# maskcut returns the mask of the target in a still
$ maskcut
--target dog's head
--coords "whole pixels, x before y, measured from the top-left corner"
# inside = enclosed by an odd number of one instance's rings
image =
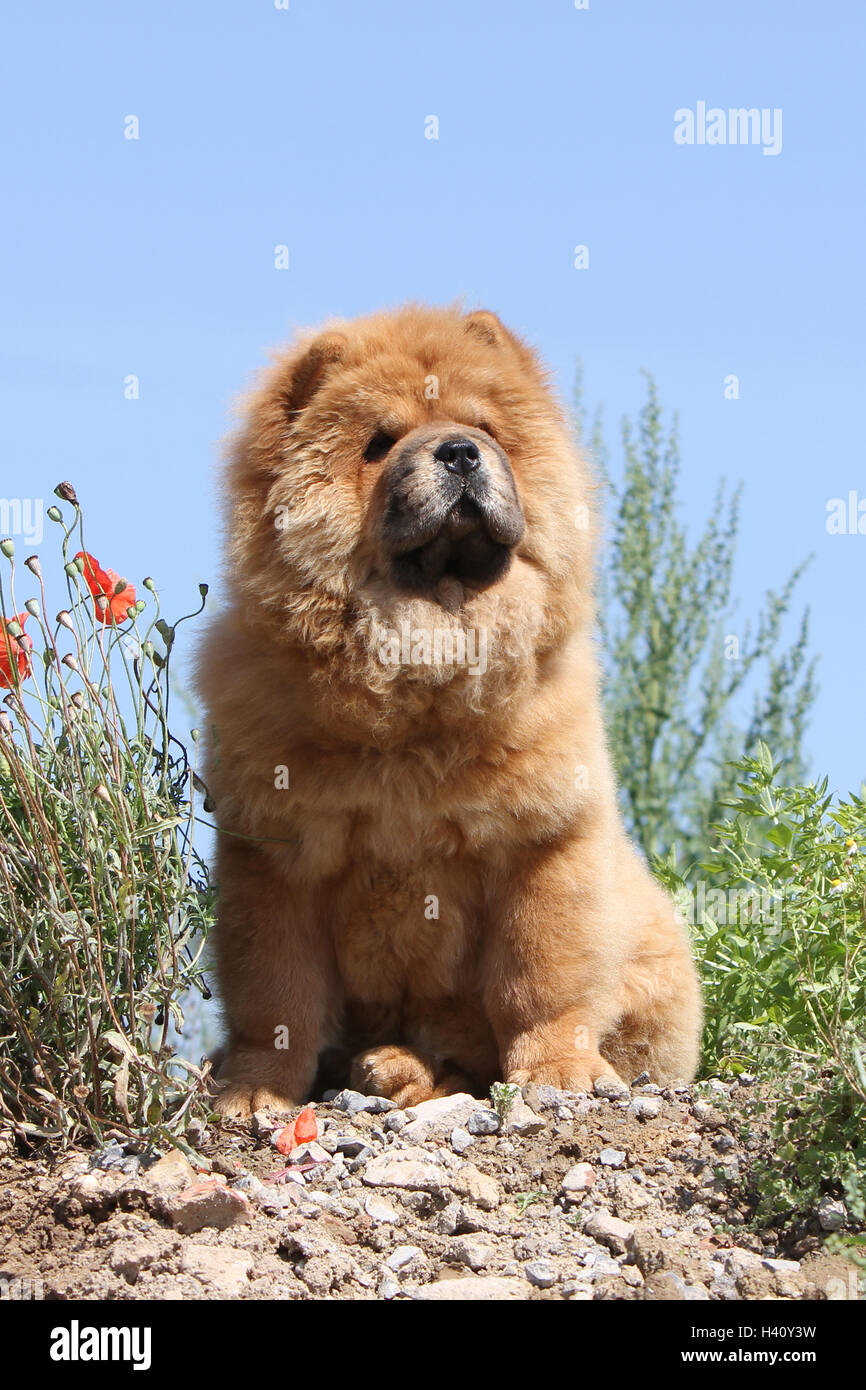
[[[332,650],[349,640],[348,634],[401,622],[487,628],[500,633],[517,628],[546,646],[585,616],[591,585],[591,504],[584,467],[534,354],[490,313],[412,308],[331,326],[298,342],[270,368],[248,402],[232,456],[229,528],[235,584],[289,640]]]

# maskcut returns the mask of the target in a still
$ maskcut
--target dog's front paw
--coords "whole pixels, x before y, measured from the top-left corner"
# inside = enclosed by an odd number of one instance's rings
[[[213,1109],[225,1119],[245,1119],[258,1110],[267,1110],[280,1114],[287,1113],[302,1103],[303,1095],[296,1094],[291,1079],[285,1073],[285,1066],[276,1060],[271,1050],[248,1048],[228,1051],[219,1061],[219,1075],[210,1081]]]
[[[622,1080],[610,1064],[600,1054],[584,1052],[577,1055],[546,1060],[529,1067],[512,1071],[507,1077],[507,1082],[522,1086],[530,1083],[549,1086],[563,1091],[592,1093],[596,1081],[604,1081],[616,1086],[624,1086]]]
[[[423,1055],[408,1047],[395,1045],[377,1047],[356,1055],[352,1062],[350,1085],[365,1095],[378,1095],[392,1100],[402,1107],[417,1105],[434,1096],[435,1084],[433,1066]]]

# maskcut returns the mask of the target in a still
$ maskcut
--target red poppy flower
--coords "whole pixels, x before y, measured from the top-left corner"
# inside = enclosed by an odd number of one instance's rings
[[[12,688],[14,686],[13,667],[16,667],[19,679],[23,679],[30,672],[32,640],[24,634],[17,639],[8,632],[9,624],[0,619],[0,687]],[[14,621],[23,626],[30,614],[22,613],[15,616]]]
[[[317,1138],[317,1124],[314,1111],[311,1107],[306,1107],[299,1114],[294,1121],[284,1127],[275,1137],[273,1142],[278,1151],[287,1156],[296,1148]]]
[[[80,559],[84,561],[84,580],[95,601],[96,614],[100,621],[107,624],[113,622],[119,624],[127,620],[128,609],[136,603],[136,594],[133,586],[125,583],[117,573],[109,569],[103,569],[92,555],[83,551],[74,556],[76,560]],[[121,581],[126,585],[119,593],[114,592]],[[97,602],[102,596],[108,601],[105,605]]]

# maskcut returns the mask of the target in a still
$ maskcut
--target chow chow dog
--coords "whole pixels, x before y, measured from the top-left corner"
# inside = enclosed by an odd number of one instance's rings
[[[702,1014],[695,968],[672,902],[652,879],[621,824],[601,713],[593,595],[595,520],[591,478],[534,352],[490,313],[408,306],[304,335],[276,358],[246,402],[227,471],[229,605],[210,626],[200,655],[199,684],[211,728],[206,776],[219,823],[218,918],[212,939],[226,1030],[215,1105],[226,1117],[297,1105],[328,1079],[408,1105],[460,1090],[483,1094],[496,1079],[585,1091],[604,1078],[629,1082],[645,1070],[659,1084],[693,1076]]]

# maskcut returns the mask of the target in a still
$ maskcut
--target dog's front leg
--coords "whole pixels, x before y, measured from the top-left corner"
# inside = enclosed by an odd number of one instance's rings
[[[280,851],[226,837],[220,848],[218,867],[219,898],[217,920],[212,937],[227,1031],[226,1048],[217,1079],[216,1109],[227,1117],[243,1117],[260,1108],[286,1110],[306,1099],[315,1076],[318,1055],[325,1041],[336,992],[330,938],[317,924],[312,890],[292,880],[280,863]]]

